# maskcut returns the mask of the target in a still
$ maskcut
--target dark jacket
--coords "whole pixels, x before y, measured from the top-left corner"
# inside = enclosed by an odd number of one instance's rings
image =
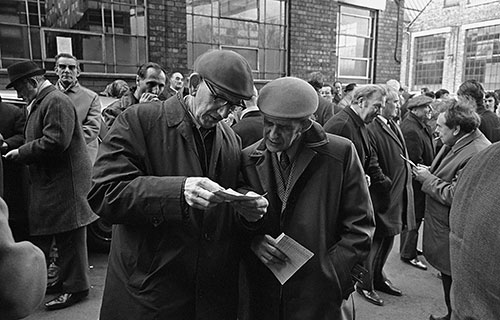
[[[187,205],[184,199],[183,186],[187,177],[200,177],[204,175],[197,153],[194,134],[195,127],[182,100],[173,98],[166,101],[133,105],[119,116],[102,143],[94,169],[93,184],[89,197],[89,202],[96,213],[113,224],[113,237],[100,316],[100,320],[117,319],[194,319],[235,320],[237,315],[239,266],[245,232],[252,226],[240,219],[240,215],[234,212],[230,205],[225,203],[206,211],[196,210]],[[216,125],[214,143],[207,177],[227,188],[236,188],[241,154],[239,139],[222,120]]]
[[[426,203],[425,218],[423,240],[423,250],[426,260],[438,270],[446,275],[450,275],[449,218],[449,214],[454,195],[457,179],[467,163],[473,156],[487,147],[491,144],[479,130],[476,130],[471,134],[458,141],[452,146],[450,151],[446,153],[448,146],[443,146],[430,167],[431,176],[422,183],[422,190],[426,195]]]
[[[322,126],[332,117],[333,113],[333,104],[324,98],[318,93],[318,107],[316,111],[313,115],[313,120],[317,121]]]
[[[401,130],[404,136],[408,152],[409,158],[411,160],[416,164],[422,164],[428,166],[430,166],[435,156],[433,135],[430,127],[418,119],[413,113],[409,112],[401,123]],[[422,184],[416,180],[412,180],[412,184],[414,192],[414,199],[415,215],[418,222],[424,217],[425,207],[425,194],[421,190]]]
[[[478,106],[476,111],[481,116],[481,122],[479,128],[489,141],[493,143],[499,141],[500,141],[500,118],[492,111],[487,109],[483,106]]]
[[[292,276],[283,286],[257,257],[251,252],[245,259],[245,267],[250,299],[249,319],[262,320],[272,320],[279,319],[280,308],[284,313],[282,319],[341,319],[340,308],[342,301],[354,290],[350,272],[355,265],[364,260],[369,252],[374,229],[373,211],[363,171],[353,145],[346,139],[325,133],[316,122],[306,133],[297,152],[296,159],[291,174],[288,199],[283,210],[281,201],[278,195],[272,163],[272,154],[266,148],[264,142],[257,142],[243,151],[244,160],[243,175],[246,182],[258,193],[268,192],[269,208],[260,234],[268,234],[275,238],[283,232],[314,253],[313,257]]]
[[[376,225],[376,236],[392,236],[401,233],[404,225],[407,225],[410,230],[415,228],[415,215],[413,201],[413,191],[410,165],[405,162],[400,155],[408,157],[406,146],[402,133],[397,125],[393,121],[392,123],[397,132],[395,132],[377,116],[368,126],[368,130],[373,150],[373,160],[370,167],[376,170],[370,175],[383,175],[382,179],[375,179],[370,187],[370,191],[375,211]],[[379,181],[389,182],[387,189],[386,183],[380,183]]]
[[[263,116],[259,110],[255,110],[248,113],[239,121],[231,127],[238,135],[242,141],[242,148],[245,148],[259,140],[263,138]]]
[[[349,139],[354,145],[363,167],[366,173],[368,172],[369,163],[371,162],[372,152],[369,137],[365,123],[362,120],[350,107],[346,107],[338,113],[333,116],[324,126],[326,132],[338,135]]]
[[[114,102],[107,107],[102,111],[102,115],[108,130],[110,128],[115,120],[118,116],[120,114],[131,105],[139,103],[139,99],[135,98],[134,93],[137,87],[134,87],[129,89],[120,99]]]
[[[31,183],[31,198],[29,214],[30,234],[35,235],[43,235],[59,233],[76,229],[89,224],[97,219],[90,209],[86,197],[90,188],[91,178],[91,164],[81,126],[78,122],[76,111],[72,102],[66,95],[51,85],[44,88],[37,96],[26,121],[25,134],[26,143],[19,148],[19,161],[28,165]]]

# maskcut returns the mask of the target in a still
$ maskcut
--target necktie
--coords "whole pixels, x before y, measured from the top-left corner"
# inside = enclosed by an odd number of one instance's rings
[[[280,158],[280,164],[283,180],[286,187],[288,180],[288,179],[290,172],[290,159],[286,152],[282,152]]]

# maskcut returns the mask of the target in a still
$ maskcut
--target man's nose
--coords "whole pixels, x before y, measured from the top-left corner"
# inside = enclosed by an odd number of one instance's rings
[[[230,106],[223,106],[217,109],[217,113],[222,117],[222,119],[226,118],[229,115],[230,111]]]

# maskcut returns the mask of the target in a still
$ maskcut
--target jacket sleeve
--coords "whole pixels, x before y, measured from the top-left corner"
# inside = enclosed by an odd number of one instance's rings
[[[432,175],[422,183],[422,191],[430,196],[437,201],[444,205],[451,207],[455,191],[456,184],[459,177],[463,168],[459,169],[450,183],[436,176]]]
[[[375,212],[383,213],[387,211],[389,207],[391,197],[390,192],[392,181],[389,177],[385,175],[379,164],[379,158],[380,150],[377,141],[378,137],[376,132],[369,129],[368,131],[370,139],[370,143],[372,152],[371,152],[367,174],[370,176],[371,182],[369,189],[372,196],[372,202]]]
[[[181,221],[185,218],[183,196],[183,187],[186,177],[182,176],[153,176],[150,172],[150,163],[146,147],[145,132],[136,109],[132,109],[116,119],[115,123],[101,144],[98,157],[94,166],[91,192],[88,196],[89,203],[94,212],[114,224],[149,224],[158,225],[164,221]]]
[[[44,99],[38,107],[46,110],[39,110],[44,113],[40,118],[42,122],[40,125],[42,132],[41,137],[22,145],[19,149],[19,161],[28,164],[35,162],[42,161],[58,156],[68,148],[71,142],[77,119],[75,108],[72,106],[68,108],[68,104],[72,104],[69,98],[56,96],[52,96],[49,98]]]
[[[91,104],[86,117],[83,122],[82,125],[85,141],[87,144],[91,142],[96,139],[99,133],[100,129],[101,121],[100,116],[101,118],[100,109],[101,107],[99,98],[97,94],[95,94],[92,99]]]
[[[350,149],[346,153],[345,166],[338,222],[339,226],[340,238],[329,251],[330,261],[340,281],[343,297],[346,298],[353,290],[353,282],[351,274],[356,264],[361,263],[367,256],[370,250],[375,227],[375,223],[373,210],[363,169],[355,150],[354,146],[350,143]]]
[[[18,148],[24,143],[24,127],[26,119],[22,110],[21,111],[20,109],[15,111],[14,123],[12,124],[12,128],[14,133],[11,137],[7,138],[4,140],[7,144],[8,146],[7,151]]]

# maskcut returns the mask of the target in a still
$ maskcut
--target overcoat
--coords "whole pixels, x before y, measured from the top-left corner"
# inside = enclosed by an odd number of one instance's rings
[[[373,122],[368,125],[368,130],[373,151],[373,159],[371,163],[370,176],[382,176],[386,179],[374,178],[371,183],[370,190],[375,212],[376,226],[376,236],[393,236],[401,233],[403,226],[408,224],[410,230],[415,228],[415,215],[413,201],[413,191],[410,165],[403,160],[401,155],[408,157],[406,145],[402,133],[397,125],[393,122],[396,133],[380,117],[376,117]],[[390,183],[389,189],[381,186],[377,181],[389,179]],[[378,210],[383,207],[386,210]]]
[[[459,140],[451,147],[444,145],[441,149],[432,163],[430,170],[431,176],[426,179],[422,185],[422,190],[426,195],[426,203],[425,218],[423,238],[423,250],[426,260],[438,270],[446,275],[450,275],[450,256],[449,235],[450,231],[449,222],[449,215],[450,209],[454,196],[457,179],[467,163],[473,156],[491,144],[487,138],[482,134],[480,130],[475,130],[470,135],[466,136]]]
[[[242,148],[245,148],[250,145],[261,139],[263,135],[263,116],[259,110],[255,110],[248,113],[238,122],[231,127],[238,135],[241,139],[242,143]]]
[[[93,184],[89,197],[89,202],[96,213],[113,224],[113,236],[100,316],[100,320],[151,319],[194,319],[235,320],[237,315],[238,295],[238,278],[240,258],[244,244],[245,232],[251,230],[252,225],[245,221],[226,202],[206,211],[192,209],[184,200],[183,186],[187,177],[207,177],[226,188],[237,188],[241,151],[239,139],[229,126],[222,121],[216,125],[214,142],[207,175],[205,175],[200,162],[194,136],[196,128],[182,98],[179,94],[163,102],[132,105],[119,115],[103,141],[94,167]]]
[[[416,164],[422,164],[426,166],[430,166],[435,156],[435,151],[433,136],[430,127],[417,118],[413,113],[409,112],[403,120],[400,127],[404,137],[407,147],[409,159],[413,161]],[[419,181],[413,179],[412,183],[414,194],[414,200],[415,216],[418,222],[424,218],[425,208],[425,193],[421,191],[422,185]]]
[[[500,140],[500,119],[493,111],[486,109],[483,105],[477,106],[477,112],[481,118],[481,122],[479,128],[481,131],[490,142],[494,143]]]
[[[86,198],[91,182],[91,164],[87,151],[81,127],[77,120],[77,115],[72,102],[66,95],[56,89],[53,85],[49,85],[39,93],[31,107],[31,111],[27,117],[25,129],[25,144],[19,148],[19,161],[28,165],[31,183],[31,197],[29,215],[30,234],[35,235],[45,235],[59,233],[76,229],[89,224],[98,218],[91,210]]]
[[[356,263],[362,262],[368,255],[374,230],[374,222],[373,211],[364,174],[353,144],[344,138],[328,134],[315,122],[312,128],[305,132],[290,174],[289,191],[284,207],[277,193],[276,180],[273,173],[272,154],[267,150],[263,141],[257,142],[244,150],[243,179],[258,193],[268,192],[269,207],[260,234],[270,234],[274,239],[283,232],[314,253],[313,257],[292,276],[283,286],[257,257],[251,252],[245,258],[245,269],[249,291],[249,320],[342,319],[340,310],[343,299],[347,298],[354,289],[351,272]],[[284,316],[279,318],[280,307]]]
[[[452,314],[452,320],[483,319],[500,319],[500,283],[498,279],[498,267],[500,263],[500,252],[496,250],[500,241],[500,234],[498,230],[500,226],[500,198],[497,191],[500,178],[499,162],[500,156],[500,143],[495,143],[472,158],[468,163],[458,181],[455,196],[450,213],[450,246],[451,268],[453,279],[451,292]]]

